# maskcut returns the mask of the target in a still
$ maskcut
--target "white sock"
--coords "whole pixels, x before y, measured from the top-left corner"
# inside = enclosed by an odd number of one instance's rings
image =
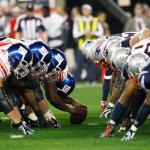
[[[44,118],[47,120],[50,120],[52,118],[56,119],[55,116],[50,112],[52,111],[48,111],[44,114]]]
[[[37,121],[38,119],[34,112],[32,112],[32,113],[28,115],[28,118],[34,121]]]

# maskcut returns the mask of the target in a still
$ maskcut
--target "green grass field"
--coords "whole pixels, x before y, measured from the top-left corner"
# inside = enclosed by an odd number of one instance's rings
[[[99,120],[99,107],[100,91],[100,87],[77,87],[72,96],[84,103],[88,106],[88,116],[85,122],[81,125],[74,126],[69,124],[69,114],[59,111],[54,108],[51,109],[59,121],[62,127],[61,129],[35,129],[35,134],[27,136],[21,139],[10,139],[10,135],[16,134],[20,134],[20,132],[14,129],[10,129],[10,120],[4,120],[3,123],[0,123],[0,150],[123,150],[127,149],[136,150],[150,150],[150,126],[149,128],[150,123],[148,120],[139,131],[137,136],[136,136],[135,140],[128,142],[124,142],[119,139],[123,136],[123,133],[119,133],[119,134],[112,138],[106,139],[99,138],[100,132],[103,132],[106,124],[106,120]]]

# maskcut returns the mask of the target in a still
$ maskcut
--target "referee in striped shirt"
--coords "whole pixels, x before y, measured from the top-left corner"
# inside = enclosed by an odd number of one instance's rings
[[[28,3],[26,8],[27,12],[27,13],[18,17],[16,23],[15,27],[16,35],[16,39],[21,39],[33,41],[37,40],[41,40],[46,43],[47,43],[47,35],[46,30],[43,24],[43,20],[42,17],[34,14],[34,5],[32,3]]]

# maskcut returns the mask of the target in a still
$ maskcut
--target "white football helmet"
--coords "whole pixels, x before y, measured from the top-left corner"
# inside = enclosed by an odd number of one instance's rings
[[[129,56],[127,60],[127,63],[129,76],[133,76],[137,78],[138,78],[139,75],[144,68],[150,63],[150,59],[148,55],[144,53],[136,52],[138,53],[135,53]]]
[[[83,54],[89,59],[93,60],[92,51],[91,51],[93,44],[95,41],[96,40],[88,40],[84,42],[81,48]]]
[[[101,61],[101,60],[105,58],[103,57],[101,52],[102,50],[103,43],[107,40],[105,36],[101,36],[101,37],[94,41],[91,51],[92,53],[93,60],[97,62]]]
[[[112,61],[112,65],[114,68],[115,69],[119,70],[117,71],[122,71],[124,64],[126,63],[127,59],[130,54],[130,49],[129,48],[121,47],[123,48],[119,48],[115,53]]]
[[[118,48],[122,48],[121,47],[122,38],[118,36],[112,36],[114,37],[109,37],[105,42],[102,47],[102,56],[109,61],[112,62],[113,57],[112,56]]]

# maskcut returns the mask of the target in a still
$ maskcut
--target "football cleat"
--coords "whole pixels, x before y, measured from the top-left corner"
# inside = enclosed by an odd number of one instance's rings
[[[99,136],[103,138],[106,137],[110,137],[114,136],[114,125],[113,125],[109,123],[108,124],[104,133],[103,133]]]
[[[121,140],[124,141],[126,141],[133,140],[135,136],[136,130],[137,132],[137,127],[133,124],[130,129],[130,130],[127,131],[127,132]]]

